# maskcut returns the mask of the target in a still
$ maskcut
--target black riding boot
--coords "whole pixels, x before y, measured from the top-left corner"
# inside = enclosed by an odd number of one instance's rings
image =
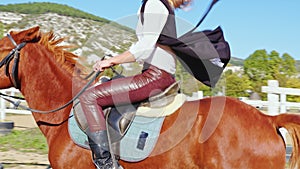
[[[96,165],[97,169],[122,169],[122,168],[116,160],[113,160],[111,156],[111,154],[109,150],[109,144],[108,140],[107,131],[105,130],[101,131],[100,131],[88,133],[88,135],[89,145],[92,151],[93,161],[94,159],[94,164]],[[113,162],[116,161],[117,164],[114,165]]]

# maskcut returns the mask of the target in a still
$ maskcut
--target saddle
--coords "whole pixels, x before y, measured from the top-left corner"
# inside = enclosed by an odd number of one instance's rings
[[[150,97],[146,100],[138,103],[131,104],[118,106],[114,106],[107,108],[103,110],[106,118],[107,127],[109,132],[111,143],[117,142],[121,140],[128,130],[132,122],[136,115],[139,108],[144,109],[146,108],[151,109],[157,109],[162,108],[172,103],[175,99],[178,94],[180,87],[178,81],[171,85],[164,91],[154,96]],[[73,113],[77,123],[80,129],[84,132],[88,130],[88,126],[87,121],[79,103],[77,99],[73,107]],[[101,79],[101,81],[106,81],[109,79]],[[140,114],[142,113],[137,113]]]

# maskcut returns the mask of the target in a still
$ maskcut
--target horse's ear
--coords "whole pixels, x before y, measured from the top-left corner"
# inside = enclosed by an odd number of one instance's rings
[[[41,27],[38,26],[25,30],[18,32],[11,31],[10,33],[11,35],[17,43],[28,42],[35,42],[39,40],[40,38],[40,34],[39,30],[40,28]]]

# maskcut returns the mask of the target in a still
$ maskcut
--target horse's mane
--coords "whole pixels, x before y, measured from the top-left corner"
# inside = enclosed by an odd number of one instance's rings
[[[67,50],[65,49],[69,49],[75,46],[67,45],[58,45],[63,42],[66,38],[57,38],[53,31],[49,31],[51,32],[44,33],[40,33],[41,36],[39,42],[37,43],[39,43],[46,47],[49,51],[54,53],[54,56],[57,62],[62,65],[63,68],[70,73],[73,73],[75,66],[80,69],[76,69],[78,72],[78,70],[82,71],[84,68],[81,64],[77,63],[78,57],[78,56]]]

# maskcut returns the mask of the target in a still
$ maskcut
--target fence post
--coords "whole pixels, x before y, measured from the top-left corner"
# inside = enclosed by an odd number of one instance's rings
[[[1,98],[0,99],[0,121],[4,121],[5,117],[6,119],[5,114],[5,100]]]
[[[267,96],[268,100],[268,114],[273,115],[277,115],[279,111],[279,96],[277,94],[273,94],[272,91],[273,91],[280,86],[279,85],[279,84],[277,80],[268,80],[268,88],[269,88]]]
[[[198,92],[193,92],[191,97],[187,97],[188,100],[191,101],[201,99],[203,98],[203,91],[196,91]]]
[[[286,113],[286,94],[285,93],[281,93],[280,96],[280,104],[281,102],[280,107],[280,114],[285,113]]]
[[[277,94],[273,94],[272,92],[276,91],[275,89],[279,88],[279,82],[276,80],[268,80],[268,88],[269,86],[268,93],[268,113],[271,115],[277,115],[280,113],[284,113],[286,110],[286,94],[284,93],[280,93],[280,103],[279,100],[279,95]],[[287,133],[288,133],[286,129],[285,128],[281,128],[279,129],[282,135],[285,142],[287,142]]]

